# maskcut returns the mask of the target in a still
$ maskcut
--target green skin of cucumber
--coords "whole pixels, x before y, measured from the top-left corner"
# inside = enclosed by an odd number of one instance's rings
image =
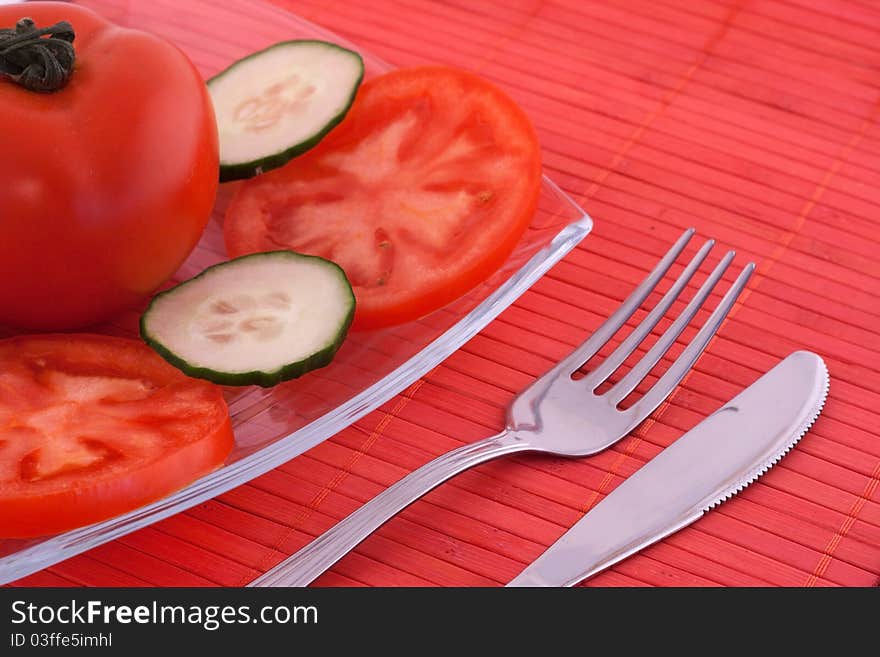
[[[210,86],[213,80],[218,79],[234,69],[240,64],[252,58],[257,57],[270,50],[296,43],[317,43],[344,51],[355,55],[360,62],[360,74],[352,88],[352,92],[345,107],[325,125],[323,129],[309,138],[282,151],[249,162],[229,164],[220,163],[219,179],[221,183],[250,178],[282,166],[295,157],[309,150],[315,146],[337,125],[345,118],[354,100],[358,89],[363,79],[364,71],[363,61],[359,53],[350,50],[333,43],[314,39],[304,39],[280,42],[237,61],[224,70],[208,80],[206,85]]]
[[[203,367],[194,366],[171,351],[163,344],[152,337],[147,327],[147,320],[157,300],[204,276],[213,269],[251,258],[282,255],[320,260],[338,270],[340,276],[347,280],[343,270],[335,263],[320,257],[302,254],[290,251],[272,251],[246,255],[208,267],[202,273],[167,290],[156,295],[140,318],[139,328],[142,339],[165,360],[189,376],[210,381],[219,385],[232,386],[244,386],[255,385],[266,388],[275,386],[281,382],[297,378],[313,370],[329,365],[346,337],[354,317],[355,307],[355,297],[349,285],[350,309],[338,332],[325,348],[313,353],[305,359],[284,365],[278,369],[270,372],[257,370],[245,372],[226,372]]]

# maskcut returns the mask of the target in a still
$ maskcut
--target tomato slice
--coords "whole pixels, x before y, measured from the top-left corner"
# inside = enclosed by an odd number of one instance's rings
[[[82,334],[68,335],[23,336],[0,341],[0,537],[26,537],[50,534],[107,519],[161,498],[220,466],[232,448],[233,436],[228,411],[219,386],[186,377],[140,341],[104,336]]]
[[[456,299],[494,272],[508,257],[533,216],[540,189],[540,148],[532,125],[525,113],[501,90],[471,73],[443,67],[420,67],[392,72],[365,82],[346,118],[316,147],[281,168],[245,182],[233,198],[225,218],[225,244],[230,257],[282,248],[319,256],[336,261],[348,275],[357,297],[355,328],[374,328],[404,322],[424,315]]]

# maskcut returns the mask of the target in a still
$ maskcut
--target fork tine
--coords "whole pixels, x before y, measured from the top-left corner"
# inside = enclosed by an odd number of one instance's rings
[[[744,268],[734,283],[694,338],[669,368],[638,402],[629,409],[637,418],[644,418],[647,413],[653,411],[668,395],[690,369],[721,325],[755,269],[754,263],[750,262]]]
[[[641,360],[607,393],[609,400],[617,404],[629,394],[647,374],[666,352],[693,318],[713,290],[735,256],[735,251],[729,251],[718,264],[686,307]]]
[[[693,258],[672,286],[644,319],[632,331],[626,338],[597,368],[582,379],[582,385],[593,391],[614,372],[646,337],[664,315],[700,266],[714,245],[714,240],[708,240]]]
[[[695,232],[694,228],[687,229],[650,273],[618,308],[589,338],[555,366],[551,372],[556,373],[567,370],[569,374],[573,372],[598,352],[602,347],[632,315],[663,277],[669,268],[685,247]]]

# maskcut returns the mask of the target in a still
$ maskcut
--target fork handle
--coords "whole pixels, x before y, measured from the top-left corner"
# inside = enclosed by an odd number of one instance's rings
[[[345,518],[283,562],[251,582],[248,586],[306,586],[402,509],[446,480],[471,467],[503,455],[532,449],[527,443],[513,432],[505,430],[494,436],[457,448],[438,457],[406,476]]]

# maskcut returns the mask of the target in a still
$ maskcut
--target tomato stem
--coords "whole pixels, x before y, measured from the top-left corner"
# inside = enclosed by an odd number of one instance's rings
[[[37,28],[33,20],[26,17],[19,20],[14,28],[0,29],[0,76],[7,77],[16,83],[32,91],[46,93],[58,91],[66,85],[73,71],[75,55],[72,43],[75,37],[72,25],[66,21],[61,21],[49,27]]]

